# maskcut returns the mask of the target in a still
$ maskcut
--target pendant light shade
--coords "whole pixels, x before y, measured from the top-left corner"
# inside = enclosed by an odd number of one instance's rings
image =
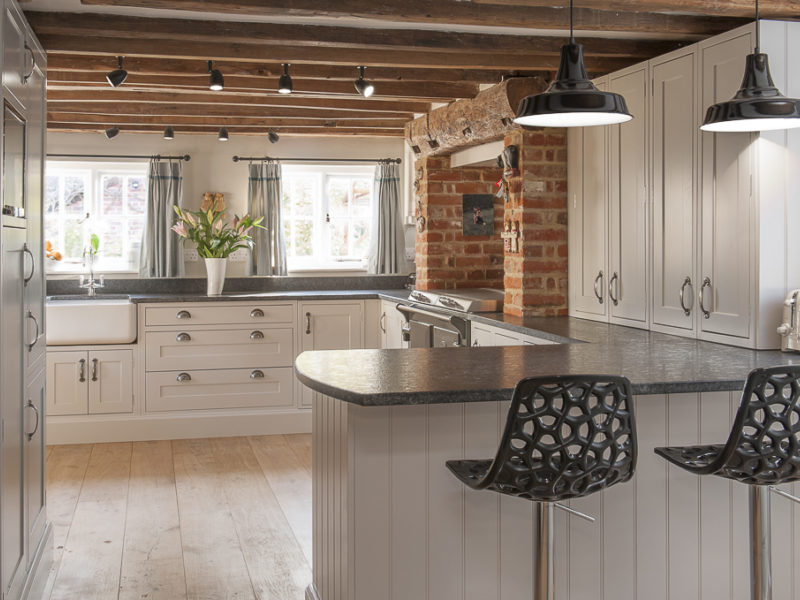
[[[168,140],[173,140],[175,136],[174,133],[173,127],[169,126],[167,126],[164,130],[163,135],[163,139]]]
[[[755,0],[755,45],[754,52],[746,57],[745,72],[740,89],[730,101],[714,104],[708,108],[701,130],[712,132],[750,132],[788,129],[800,127],[800,100],[783,96],[775,86],[770,73],[767,53],[760,53],[760,25],[758,0]]]
[[[223,127],[219,129],[218,136],[218,140],[222,142],[227,142],[229,139],[229,135],[227,129]]]
[[[122,67],[123,57],[118,55],[117,60],[118,64],[118,68],[114,70],[109,72],[106,77],[108,82],[112,87],[116,88],[123,84],[127,78],[128,72]]]
[[[224,86],[224,78],[220,70],[213,68],[213,61],[209,60],[208,62],[209,82],[209,89],[213,91],[218,91],[223,90]]]
[[[354,82],[355,88],[363,97],[368,98],[373,95],[374,91],[374,86],[370,83],[364,79],[365,66],[358,66],[359,74],[359,78]]]
[[[105,137],[110,140],[111,139],[115,138],[120,132],[119,128],[117,126],[113,126],[111,127],[106,129],[104,132]]]
[[[288,70],[290,65],[287,62],[282,64],[283,69],[283,73],[279,80],[278,88],[278,92],[282,94],[290,94],[293,89],[292,79],[289,75]]]
[[[562,46],[560,64],[556,78],[544,93],[528,96],[521,101],[514,122],[524,126],[547,127],[581,127],[622,123],[632,119],[623,97],[617,93],[599,91],[589,79],[583,61],[582,46],[571,41]]]

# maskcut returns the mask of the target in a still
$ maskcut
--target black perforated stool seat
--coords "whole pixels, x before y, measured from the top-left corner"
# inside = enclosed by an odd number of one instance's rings
[[[747,484],[749,488],[751,575],[751,600],[768,600],[772,598],[770,543],[770,490],[796,501],[800,501],[784,491],[775,489],[771,486],[800,480],[800,366],[780,366],[754,370],[749,374],[730,434],[725,444],[655,448],[655,452],[677,466],[697,475],[715,475]]]

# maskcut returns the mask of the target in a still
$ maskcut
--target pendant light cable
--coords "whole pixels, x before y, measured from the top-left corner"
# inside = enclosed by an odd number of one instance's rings
[[[570,20],[570,33],[569,37],[570,41],[570,45],[575,43],[573,28],[574,15],[573,10],[574,10],[573,5],[573,0],[570,0],[569,6]]]
[[[756,0],[755,3],[755,54],[760,54],[760,30],[759,7],[758,0]]]

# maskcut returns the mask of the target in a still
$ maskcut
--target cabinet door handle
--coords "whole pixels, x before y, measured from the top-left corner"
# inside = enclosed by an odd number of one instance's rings
[[[95,382],[98,381],[98,359],[94,358],[92,360],[92,366],[91,381]]]
[[[262,318],[266,315],[265,314],[260,308],[256,308],[252,310],[251,309],[250,316],[252,318]]]
[[[257,340],[264,339],[264,335],[262,331],[260,331],[256,330],[256,331],[251,332],[250,336],[249,336],[251,340]]]
[[[178,319],[191,319],[191,313],[185,310],[180,310],[176,315],[177,320]]]
[[[310,335],[311,331],[311,315],[310,311],[305,313],[306,322],[306,326],[305,333]]]
[[[29,72],[23,75],[22,82],[23,84],[27,84],[28,81],[33,74],[36,67],[36,58],[34,53],[31,47],[26,42],[24,45],[25,50],[30,53],[31,61],[31,67]]]
[[[263,372],[263,371],[256,369],[257,370],[253,370],[250,374],[250,378],[253,380],[258,379],[263,379],[265,376]]]
[[[604,302],[602,294],[603,275],[603,271],[601,270],[596,277],[594,281],[594,292],[597,299],[600,304]],[[600,287],[598,292],[598,283]]]
[[[618,294],[615,298],[614,291],[616,288],[618,291],[619,279],[617,272],[614,272],[612,276],[609,281],[608,291],[610,299],[615,306],[619,305],[618,304]]]
[[[712,283],[709,277],[706,276],[703,280],[699,294],[698,298],[699,302],[699,306],[703,314],[706,319],[710,318],[710,311],[706,310],[704,303],[704,291],[707,286],[710,289],[712,289]]]
[[[81,383],[86,381],[85,374],[86,360],[84,359],[80,359],[79,362],[79,382],[82,382]]]
[[[190,374],[183,372],[178,375],[176,379],[178,382],[182,383],[186,382],[191,381],[191,377]]]
[[[380,319],[379,324],[381,330],[385,335],[386,331],[385,324],[386,314],[384,311],[381,315]]]
[[[29,398],[25,406],[25,407],[33,410],[35,414],[36,419],[34,429],[30,432],[26,432],[27,437],[29,442],[37,432],[39,428],[40,424],[40,414],[38,409]]]
[[[27,284],[31,281],[34,276],[35,272],[35,259],[34,255],[30,249],[28,248],[27,244],[24,244],[22,249],[24,254],[29,255],[31,260],[31,268],[30,275],[24,277],[23,284],[27,286]]]
[[[180,332],[182,333],[177,334],[176,339],[177,342],[187,342],[192,340],[191,335],[185,332]]]
[[[479,344],[478,340],[475,340],[472,345],[474,347],[480,346],[479,345]]]
[[[686,277],[681,286],[679,294],[680,300],[680,305],[683,311],[686,316],[690,316],[691,312],[691,307],[687,307],[684,300],[685,294],[685,289],[687,285],[690,286],[692,285],[690,276],[686,276]]]
[[[32,311],[28,310],[26,314],[26,318],[33,320],[36,328],[36,333],[32,340],[26,344],[29,353],[33,348],[38,341],[40,333],[40,327],[38,321],[36,317]]]

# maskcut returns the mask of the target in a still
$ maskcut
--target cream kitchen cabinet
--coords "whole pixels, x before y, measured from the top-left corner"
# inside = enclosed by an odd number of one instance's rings
[[[129,413],[133,410],[133,350],[129,349],[50,351],[47,355],[47,378],[51,384],[47,387],[46,404],[48,415],[75,415]]]
[[[340,301],[336,302],[322,301],[298,302],[298,344],[300,352],[315,350],[338,350],[364,348],[364,303],[360,301]],[[310,408],[315,392],[301,385],[301,406]]]
[[[510,346],[533,345],[549,345],[557,343],[551,340],[512,331],[504,328],[487,325],[482,323],[478,324],[473,322],[471,324],[471,342],[473,347],[488,346]]]
[[[382,349],[396,349],[408,347],[408,342],[403,341],[402,335],[405,322],[405,318],[397,309],[398,303],[386,300],[382,300],[380,304],[380,321],[379,323]]]

